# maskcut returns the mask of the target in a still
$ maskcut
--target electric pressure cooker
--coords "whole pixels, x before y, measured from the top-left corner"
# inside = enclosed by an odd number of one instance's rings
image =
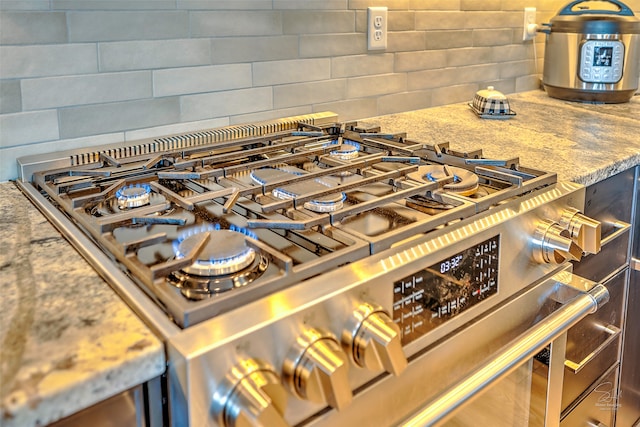
[[[640,76],[640,22],[628,6],[617,0],[597,1],[600,7],[612,5],[613,10],[599,9],[590,9],[588,4],[594,0],[575,0],[563,7],[545,26],[541,31],[547,33],[546,40],[543,79],[544,88],[551,97],[574,101],[613,103],[628,102],[637,90]]]

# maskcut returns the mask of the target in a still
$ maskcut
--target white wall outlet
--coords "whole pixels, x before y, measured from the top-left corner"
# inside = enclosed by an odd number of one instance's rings
[[[523,41],[534,39],[537,33],[538,26],[535,21],[536,21],[536,7],[525,7],[524,10],[523,35]]]
[[[367,32],[368,50],[382,50],[387,48],[387,17],[388,7],[368,7]]]

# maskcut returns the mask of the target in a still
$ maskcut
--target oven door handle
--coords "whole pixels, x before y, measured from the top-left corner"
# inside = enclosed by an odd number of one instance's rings
[[[588,314],[593,313],[602,305],[608,301],[609,293],[605,286],[597,284],[587,292],[581,292],[549,316],[516,338],[500,350],[489,362],[461,381],[401,424],[404,427],[430,426],[443,421],[457,409],[474,396],[489,386],[512,372],[526,360],[532,357]]]

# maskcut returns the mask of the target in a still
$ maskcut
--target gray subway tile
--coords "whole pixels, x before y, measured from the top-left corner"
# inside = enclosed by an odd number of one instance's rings
[[[492,51],[490,47],[468,47],[470,48],[452,49],[447,49],[447,66],[450,67],[487,63],[491,62],[495,62],[492,55]]]
[[[5,78],[19,78],[53,76],[60,75],[94,73],[98,71],[96,44],[74,44],[72,45],[45,45],[23,46],[0,46],[0,77]]]
[[[380,96],[378,99],[378,114],[383,115],[396,113],[415,110],[427,108],[431,106],[431,90],[424,90],[420,91],[405,92]]]
[[[342,121],[357,120],[377,116],[377,101],[375,97],[371,97],[369,98],[351,99],[340,101],[318,104],[314,106],[313,112],[319,112],[330,111],[338,114],[340,120]]]
[[[461,0],[429,0],[428,3],[423,0],[409,0],[409,8],[418,10],[422,9],[437,10],[452,10],[456,11],[460,10]]]
[[[394,62],[394,55],[390,53],[375,55],[362,55],[335,57],[331,59],[331,74],[332,78],[349,77],[361,76],[377,74],[384,74],[393,72]]]
[[[215,38],[211,39],[212,64],[223,64],[243,62],[269,61],[276,60],[294,59],[298,57],[299,44],[297,36],[273,36],[269,37],[229,37]]]
[[[317,59],[309,59],[278,61],[260,62],[253,64],[253,81],[255,86],[262,86],[303,82],[310,81],[325,80],[331,78],[331,63],[329,58],[319,58]]]
[[[148,98],[152,97],[151,80],[151,72],[147,71],[112,73],[33,79],[26,79],[22,81],[23,110],[32,110],[88,104],[94,104]]]
[[[455,69],[447,68],[441,68],[443,69],[438,69],[410,72],[408,73],[407,84],[408,90],[412,91],[424,89],[432,89],[454,85],[457,81],[457,77],[455,73]]]
[[[67,41],[67,27],[65,14],[61,12],[0,12],[0,43],[5,45],[10,44],[46,44],[63,43]]]
[[[0,80],[0,114],[20,112],[22,109],[22,103],[20,81],[18,80]]]
[[[530,44],[520,44],[518,45],[514,45],[498,46],[491,48],[492,50],[491,56],[493,61],[498,62],[517,61],[526,59],[533,58],[533,52]]]
[[[263,36],[278,35],[283,33],[282,13],[277,11],[217,11],[213,12],[207,11],[196,11],[191,13],[191,33],[193,37],[212,37],[235,36]]]
[[[473,46],[493,46],[506,45],[512,43],[513,38],[512,34],[514,30],[507,28],[505,29],[481,29],[473,30]],[[521,38],[522,32],[519,32]]]
[[[153,72],[153,91],[155,97],[218,91],[251,87],[252,83],[252,75],[251,64],[230,64],[226,65],[220,65],[196,67],[179,68],[159,70]]]
[[[388,31],[410,31],[415,30],[415,11],[392,11],[388,13]]]
[[[370,6],[387,6],[391,10],[406,10],[410,8],[409,6],[410,2],[409,0],[396,0],[392,1],[384,0],[349,0],[349,9],[366,9]],[[424,3],[424,0],[421,1]],[[298,0],[303,1],[305,0]]]
[[[69,138],[136,129],[175,123],[180,121],[180,106],[178,97],[142,100],[83,106],[60,109],[60,138]]]
[[[347,9],[348,7],[349,0],[273,0],[273,8],[278,10],[283,9],[294,9],[298,10],[302,9],[313,10],[340,10]]]
[[[271,87],[259,88],[243,89],[211,93],[206,94],[188,95],[181,97],[182,121],[186,121],[201,120],[216,117],[220,117],[269,110],[273,109],[273,96]]]
[[[49,10],[50,8],[49,0],[2,0],[0,3],[0,10],[14,11],[19,10],[23,11],[30,10],[34,11],[37,10]]]
[[[428,51],[405,52],[395,54],[395,72],[400,72],[415,71],[431,69],[442,68],[446,67],[447,59],[447,50],[426,50]]]
[[[176,0],[93,0],[89,1],[85,0],[51,0],[51,8],[54,10],[139,10],[169,10],[176,9]]]
[[[266,10],[273,9],[272,0],[177,0],[176,5],[178,9],[197,10]]]
[[[499,77],[503,79],[512,78],[529,74],[536,74],[536,68],[534,60],[524,60],[522,61],[505,62],[500,64],[499,65],[500,72]]]
[[[388,42],[387,51],[394,52],[424,50],[426,45],[426,33],[422,31],[409,31],[405,32],[392,32],[388,34]]]
[[[475,11],[482,10],[491,10],[493,11],[501,9],[501,0],[460,0],[460,9],[463,10]]]
[[[283,12],[283,30],[285,34],[342,33],[355,32],[355,11],[344,11],[287,11]]]
[[[240,124],[253,123],[288,117],[309,114],[313,112],[311,106],[299,106],[295,107],[270,110],[252,113],[231,116],[229,119],[230,124]]]
[[[472,99],[477,89],[477,84],[460,84],[451,86],[434,89],[432,93],[432,106],[446,105],[456,103],[468,101]]]
[[[426,31],[425,35],[426,39],[426,49],[430,50],[441,49],[446,49],[464,47],[468,47],[473,45],[473,31],[469,30],[446,30],[444,31]]]
[[[121,71],[126,70],[149,69],[202,65],[210,65],[211,49],[208,39],[176,39],[174,40],[161,40],[99,43],[100,71]]]
[[[307,105],[340,100],[346,98],[346,80],[340,79],[338,80],[332,80],[317,82],[308,82],[299,84],[283,85],[273,87],[274,107],[278,109],[296,106]]]
[[[44,110],[46,111],[28,112],[24,112],[0,115],[0,147],[11,147],[45,141],[59,139],[58,122],[58,118],[56,110]]]
[[[367,52],[367,42],[365,34],[333,34],[317,35],[314,34],[310,35],[300,35],[300,56],[304,58],[311,58],[346,55],[363,54]]]
[[[70,42],[97,42],[130,40],[171,39],[189,37],[189,14],[184,11],[76,11],[67,13],[67,19]]]
[[[352,78],[347,80],[347,99],[364,97],[403,92],[407,90],[407,75],[403,73],[401,74],[390,74]]]

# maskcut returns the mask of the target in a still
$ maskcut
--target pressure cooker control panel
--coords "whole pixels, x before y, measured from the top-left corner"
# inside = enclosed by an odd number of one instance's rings
[[[616,83],[622,78],[622,74],[624,57],[624,43],[614,40],[586,40],[581,46],[579,70],[579,78],[585,82],[592,83]]]

